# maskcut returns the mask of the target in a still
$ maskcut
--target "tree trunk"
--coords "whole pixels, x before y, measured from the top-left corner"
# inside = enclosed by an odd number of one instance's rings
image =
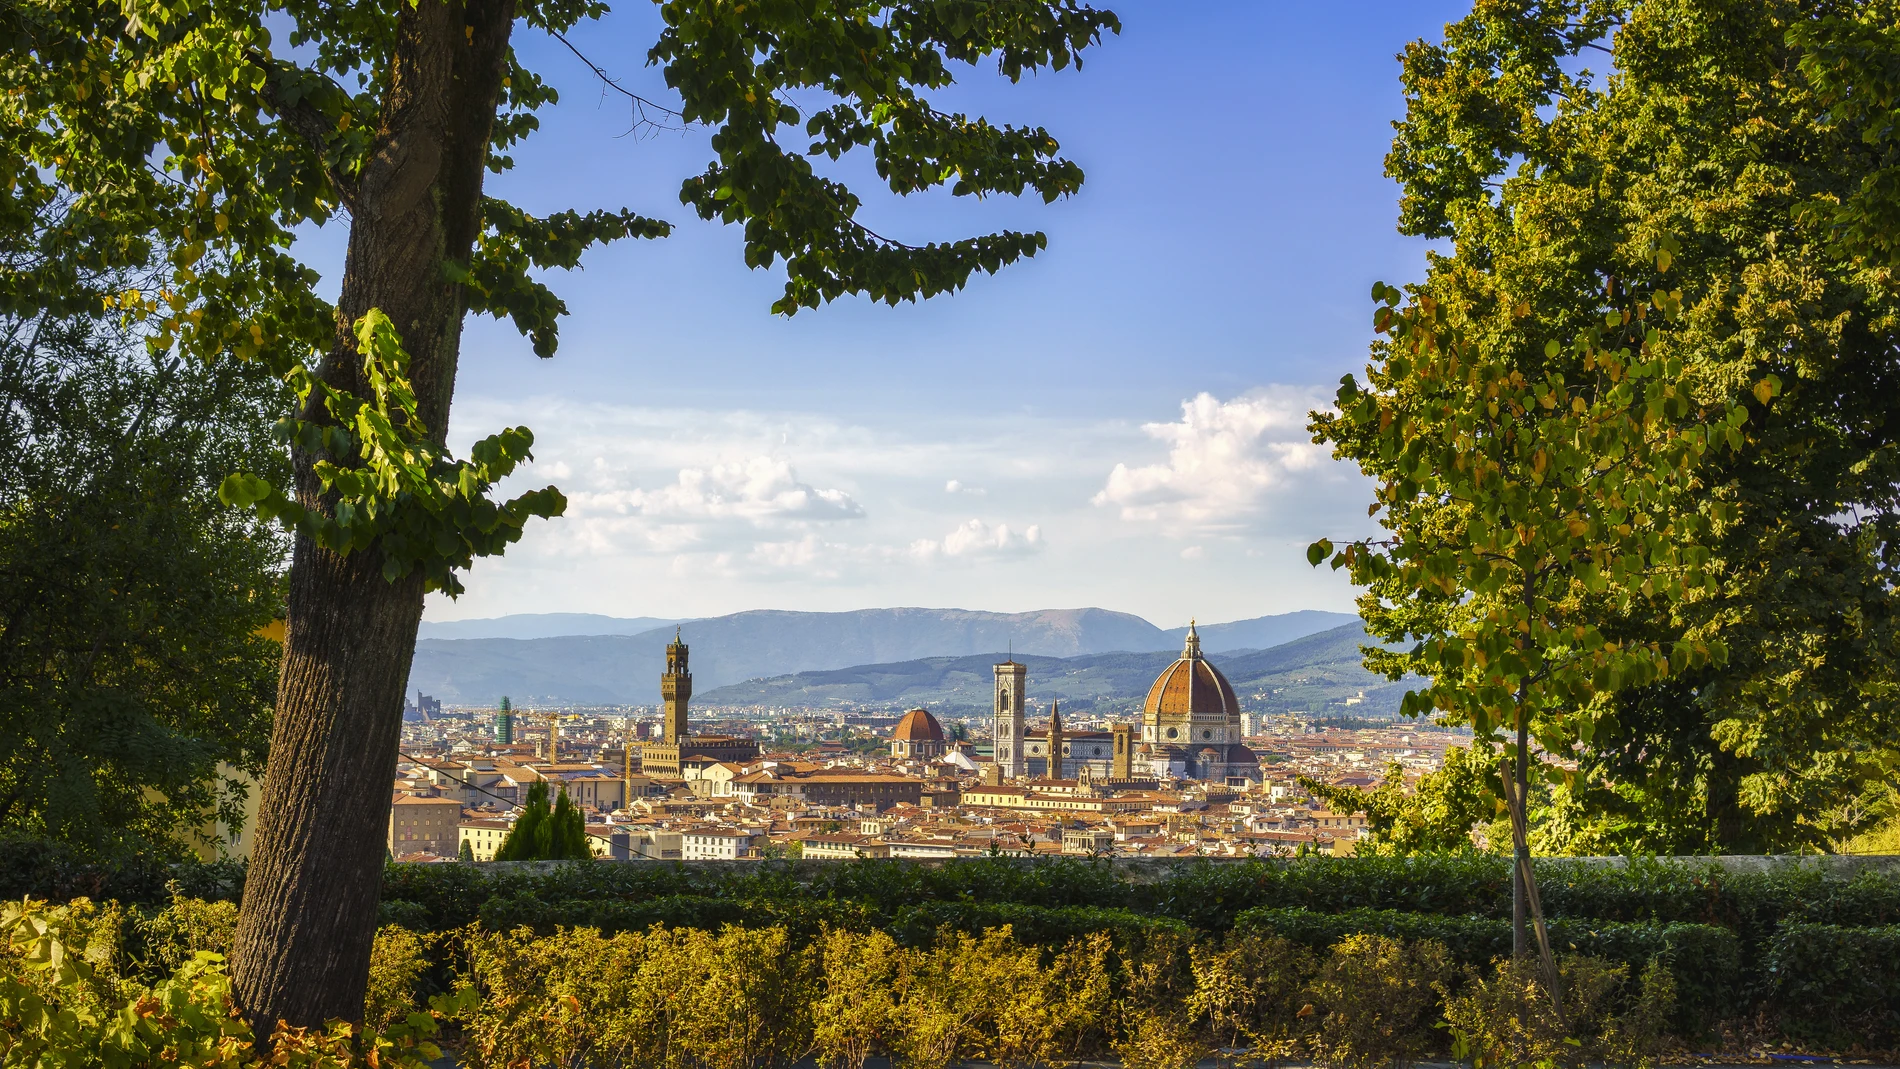
[[[1507,787],[1513,843],[1513,884],[1514,958],[1521,959],[1530,956],[1533,936],[1544,984],[1560,1026],[1568,1029],[1560,976],[1549,940],[1533,869],[1528,840],[1528,718],[1522,707],[1521,692],[1517,714],[1517,746],[1514,765]]]
[[[1513,795],[1511,820],[1513,828],[1513,844],[1512,883],[1513,957],[1522,959],[1531,953],[1531,940],[1528,933],[1529,924],[1528,893],[1525,877],[1528,847],[1516,832],[1521,819],[1517,813],[1518,800],[1527,796],[1528,769],[1527,765],[1528,737],[1527,726],[1520,711],[1516,734],[1517,748],[1510,773]]]
[[[337,554],[298,537],[291,571],[288,630],[261,808],[232,958],[235,995],[262,1040],[280,1020],[293,1026],[318,1026],[334,1018],[360,1023],[377,913],[404,692],[422,609],[423,581],[417,574],[392,582],[383,579],[379,551]],[[466,263],[481,225],[482,181],[514,16],[513,0],[424,0],[402,6],[374,153],[350,198],[351,236],[338,309],[338,336],[320,371],[326,382],[359,395],[367,394],[352,325],[370,308],[382,309],[401,332],[422,420],[438,444],[446,436],[465,301],[443,271],[445,261]],[[299,450],[293,455],[300,504],[328,509],[312,467],[319,458]]]

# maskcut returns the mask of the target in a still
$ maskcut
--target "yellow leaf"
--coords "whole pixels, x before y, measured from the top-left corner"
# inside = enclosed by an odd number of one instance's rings
[[[222,233],[227,229],[228,223],[228,217],[222,213],[219,213],[214,216],[214,227],[217,232]]]
[[[1673,255],[1666,249],[1659,249],[1656,255],[1656,264],[1659,272],[1667,272],[1673,261]]]
[[[1768,380],[1764,379],[1756,384],[1753,390],[1753,394],[1760,404],[1764,405],[1768,404],[1774,395],[1774,390]]]

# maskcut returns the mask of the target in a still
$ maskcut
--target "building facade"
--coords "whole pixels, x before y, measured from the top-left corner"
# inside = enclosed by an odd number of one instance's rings
[[[459,846],[459,826],[461,819],[461,803],[452,799],[401,794],[393,797],[388,829],[388,849],[391,856],[397,857],[422,852],[448,857],[456,856]]]

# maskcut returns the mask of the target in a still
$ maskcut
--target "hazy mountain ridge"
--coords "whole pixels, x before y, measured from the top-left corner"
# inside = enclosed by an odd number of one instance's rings
[[[938,657],[752,680],[695,695],[708,706],[925,707],[944,715],[983,715],[989,707],[996,654]],[[1362,668],[1360,646],[1370,641],[1357,623],[1298,639],[1267,650],[1236,651],[1210,657],[1236,687],[1245,708],[1264,712],[1293,710],[1375,716],[1394,715],[1406,684],[1388,681]],[[1028,695],[1038,703],[1058,699],[1073,710],[1124,711],[1136,708],[1159,672],[1179,655],[1177,650],[1145,653],[1112,653],[1063,658],[1017,655],[1028,668]],[[1349,707],[1347,700],[1365,696]]]
[[[939,657],[991,656],[1006,649],[1026,656],[1075,657],[1118,651],[1164,651],[1178,649],[1184,628],[1167,632],[1132,614],[1089,608],[1008,614],[949,609],[897,608],[824,613],[760,610],[686,622],[682,631],[691,647],[695,683],[700,695],[743,680]],[[453,704],[491,705],[505,694],[521,704],[652,704],[658,701],[658,683],[673,625],[635,634],[515,638],[419,639],[408,689],[428,693]],[[1352,616],[1308,611],[1203,628],[1204,645],[1212,652],[1237,637],[1287,632],[1309,634]]]
[[[490,638],[533,639],[571,636],[634,635],[682,623],[682,619],[647,617],[622,618],[590,613],[539,613],[535,614],[512,614],[500,617],[435,622],[425,621],[420,625],[418,637],[424,639],[479,639]]]

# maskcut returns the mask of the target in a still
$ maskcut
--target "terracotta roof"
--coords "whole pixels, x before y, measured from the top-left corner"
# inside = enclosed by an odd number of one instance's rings
[[[1144,702],[1144,715],[1169,714],[1181,715],[1199,713],[1238,717],[1240,709],[1237,696],[1232,686],[1222,673],[1196,652],[1191,656],[1183,656],[1164,669],[1152,686]]]
[[[929,742],[944,742],[945,735],[938,721],[926,710],[919,708],[910,711],[899,721],[894,729],[891,737],[894,741]]]

